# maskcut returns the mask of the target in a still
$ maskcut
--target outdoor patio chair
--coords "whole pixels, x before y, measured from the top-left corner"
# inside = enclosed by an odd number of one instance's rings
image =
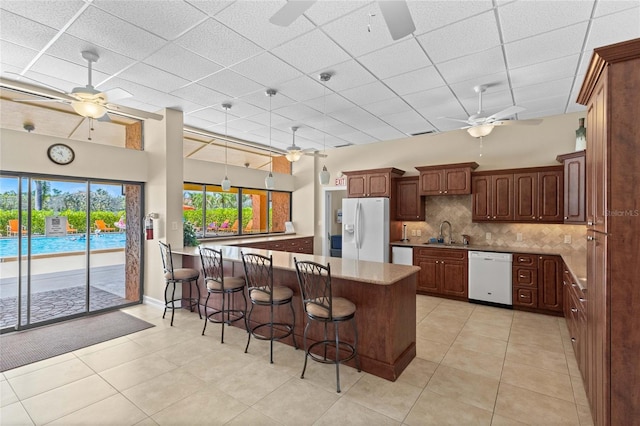
[[[10,219],[8,222],[6,229],[7,229],[7,235],[10,236],[17,236],[19,232],[18,229],[19,224],[18,223],[18,219]],[[26,228],[23,224],[22,229],[22,235],[25,235],[27,232]]]
[[[77,229],[70,225],[69,222],[67,222],[66,227],[66,231],[67,233],[71,233],[73,234],[77,233]]]
[[[96,229],[101,231],[102,232],[112,232],[116,230],[116,228],[112,227],[108,227],[104,221],[99,219],[97,220],[95,220],[95,225]]]

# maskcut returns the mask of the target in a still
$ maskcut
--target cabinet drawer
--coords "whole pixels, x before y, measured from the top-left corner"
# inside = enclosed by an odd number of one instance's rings
[[[424,257],[436,257],[440,259],[459,260],[467,260],[467,250],[461,249],[448,249],[426,248],[422,247],[414,249],[415,256]]]
[[[525,266],[530,267],[537,268],[538,264],[537,259],[537,255],[531,254],[513,254],[513,264],[519,266]]]
[[[537,289],[534,289],[526,287],[515,287],[513,295],[513,305],[525,306],[534,308],[537,307]]]
[[[522,286],[528,286],[533,288],[537,288],[537,269],[520,267],[513,267],[513,285]]]

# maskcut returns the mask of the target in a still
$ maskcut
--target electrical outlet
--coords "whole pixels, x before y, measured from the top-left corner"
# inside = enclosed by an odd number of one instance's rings
[[[522,233],[517,233],[516,236],[516,241],[522,241],[523,239]]]
[[[416,236],[416,230],[411,230],[411,236]]]
[[[564,235],[564,243],[567,244],[571,244],[571,235]]]
[[[417,231],[417,236],[421,236],[421,231],[419,228]]]
[[[178,229],[178,225],[177,222],[173,221],[175,222],[172,222],[172,230],[176,230]]]
[[[492,233],[488,232],[486,234],[486,240],[491,240],[491,234]]]

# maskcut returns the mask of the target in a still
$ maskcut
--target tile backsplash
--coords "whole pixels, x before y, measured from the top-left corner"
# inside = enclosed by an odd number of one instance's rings
[[[469,235],[471,244],[531,248],[568,249],[580,250],[586,248],[586,227],[582,225],[507,223],[472,223],[472,195],[462,195],[460,196],[426,196],[426,214],[424,222],[403,222],[407,227],[407,237],[413,242],[427,242],[430,238],[439,236],[441,222],[445,220],[451,222],[454,242],[462,242],[462,234]],[[421,236],[412,236],[412,231],[420,230]],[[518,242],[518,234],[522,235],[522,240]],[[487,233],[491,233],[491,238],[487,240]],[[570,239],[570,243],[565,243],[565,238]]]

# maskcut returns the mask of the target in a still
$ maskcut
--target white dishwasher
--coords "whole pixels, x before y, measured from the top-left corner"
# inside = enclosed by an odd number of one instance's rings
[[[494,304],[507,305],[512,306],[512,253],[507,253],[468,251],[468,297],[470,301],[488,302]]]

